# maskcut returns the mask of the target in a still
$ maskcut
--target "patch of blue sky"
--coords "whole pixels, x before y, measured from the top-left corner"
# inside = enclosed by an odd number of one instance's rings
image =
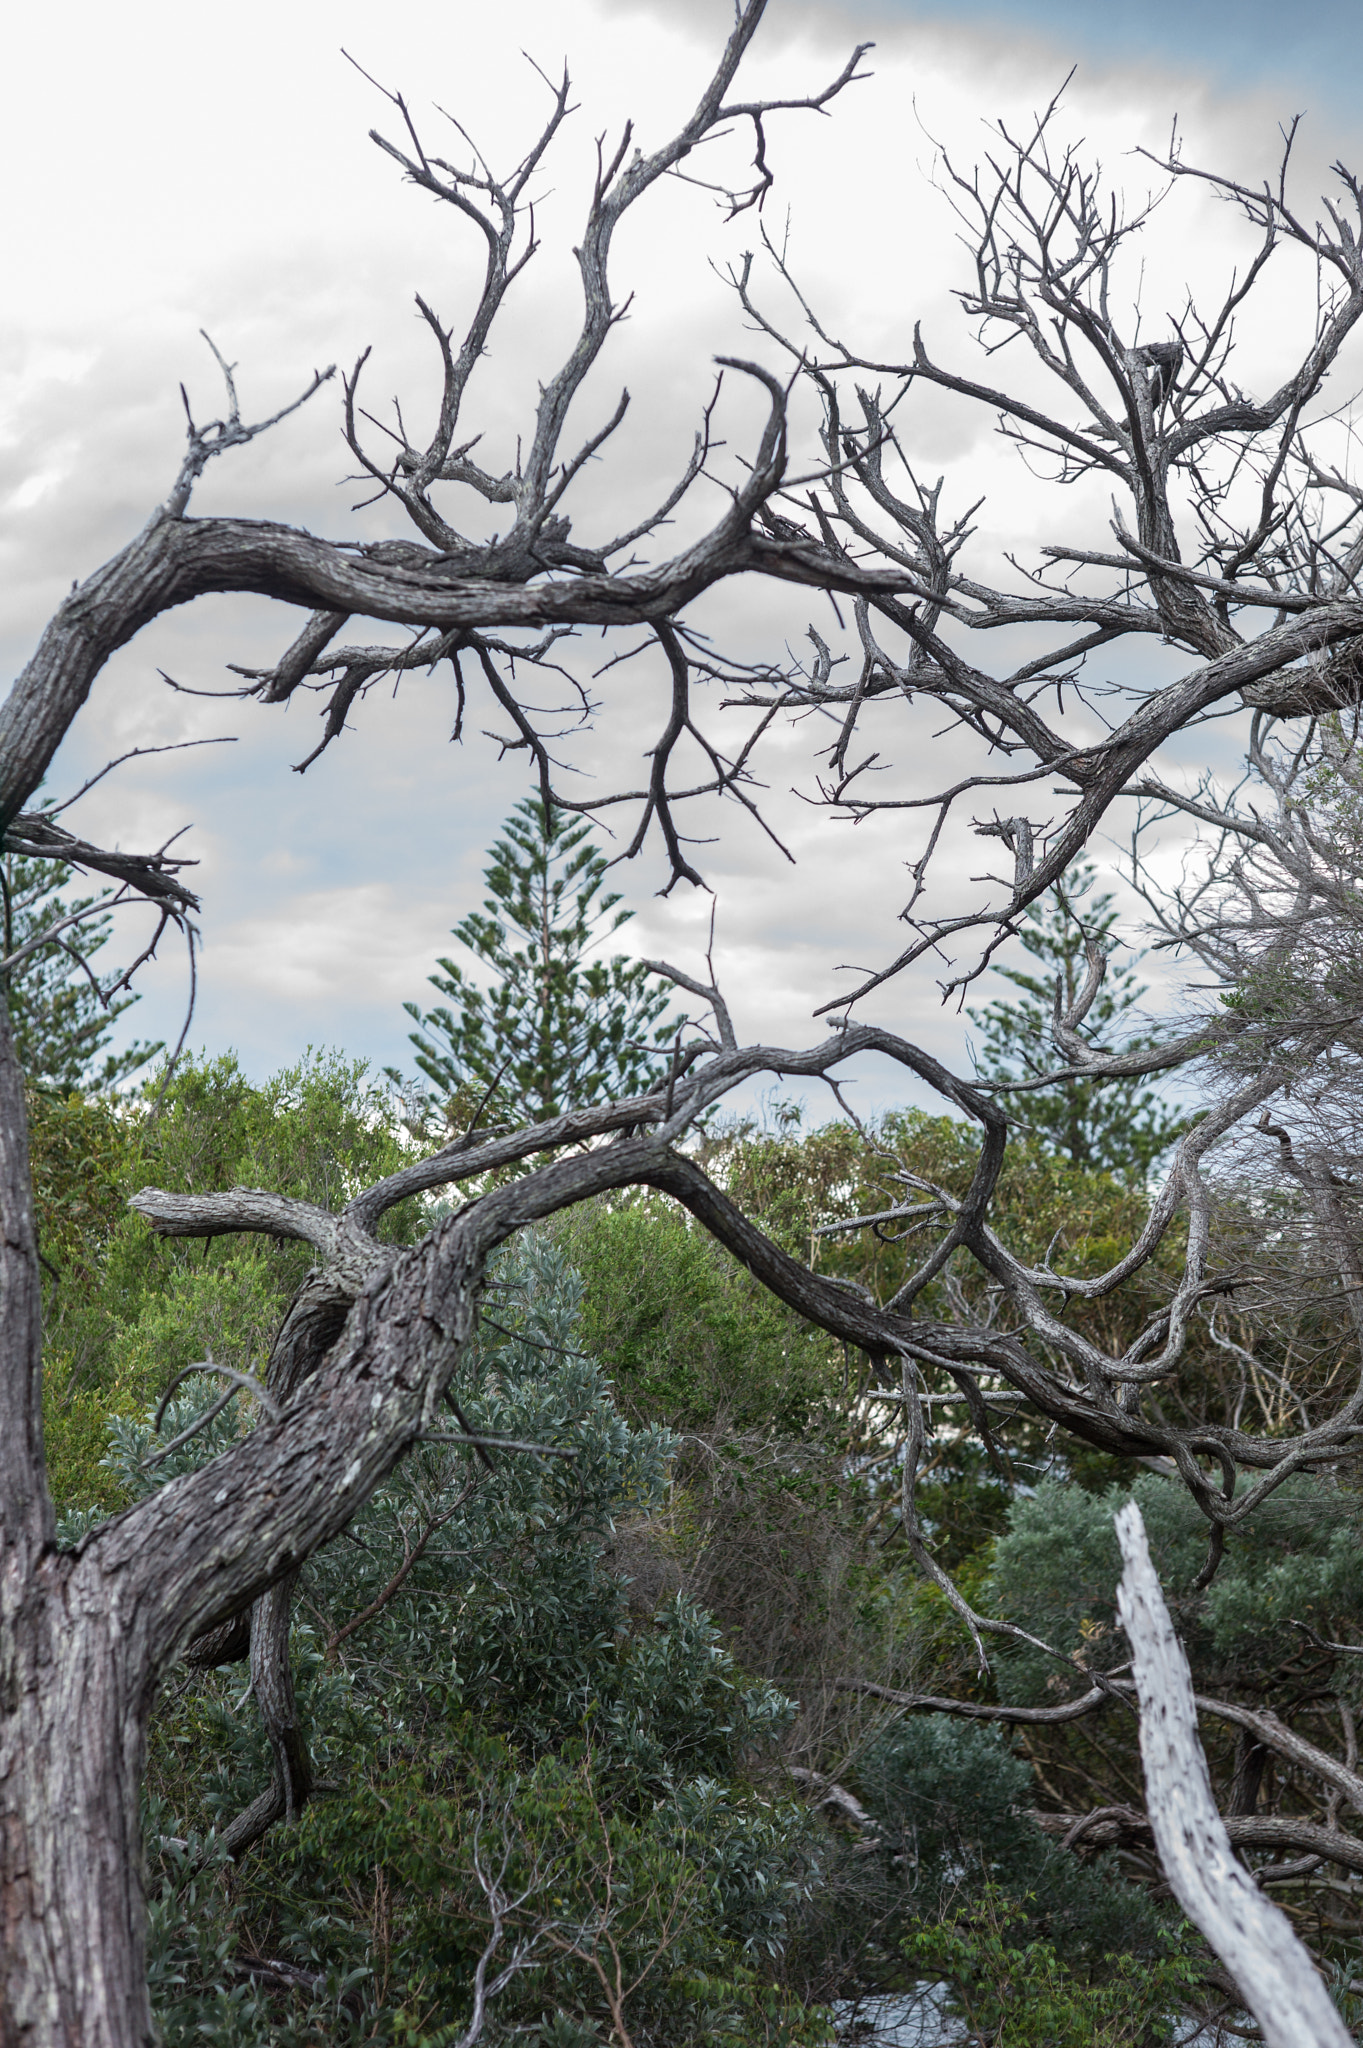
[[[1287,12],[1274,0],[1146,0],[1136,8],[1095,7],[1090,0],[952,0],[949,6],[923,4],[923,0],[878,0],[881,18],[961,29],[1014,30],[1031,39],[1051,40],[1074,62],[1094,61],[1105,68],[1124,60],[1197,70],[1213,84],[1230,90],[1270,86],[1300,98],[1287,112],[1296,113],[1307,101],[1353,109],[1363,71],[1363,39],[1355,0],[1318,0]],[[852,17],[867,12],[859,0],[837,0],[840,11]]]

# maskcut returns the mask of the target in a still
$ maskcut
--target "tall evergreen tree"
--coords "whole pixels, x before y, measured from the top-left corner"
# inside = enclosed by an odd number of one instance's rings
[[[984,1036],[975,1061],[981,1079],[1018,1082],[1053,1070],[1063,1063],[1051,1040],[1051,1024],[1058,989],[1063,1011],[1070,1011],[1087,974],[1086,939],[1106,942],[1117,920],[1111,894],[1092,895],[1096,871],[1089,862],[1072,866],[1045,900],[1027,910],[1028,927],[1019,934],[1024,947],[1039,964],[1036,973],[1005,967],[995,969],[1021,993],[967,1013]],[[1109,1081],[1073,1080],[1010,1098],[1009,1113],[1080,1167],[1105,1169],[1128,1181],[1141,1181],[1186,1121],[1138,1079]],[[1117,969],[1110,965],[1081,1029],[1082,1036],[1109,1052],[1132,1050],[1152,1043],[1148,1034],[1130,1033],[1131,1015],[1145,993],[1133,962]]]
[[[106,1051],[117,1021],[140,997],[113,995],[121,976],[115,972],[102,978],[82,965],[103,949],[111,933],[112,918],[106,913],[86,918],[64,934],[73,951],[55,942],[35,950],[0,978],[18,1055],[29,1083],[51,1093],[94,1092],[112,1088],[142,1067],[162,1046],[137,1042],[120,1054]],[[70,912],[94,908],[107,894],[81,898],[66,895],[74,871],[60,863],[7,854],[0,858],[0,958],[9,958]]]
[[[482,910],[470,913],[452,931],[489,978],[488,987],[450,958],[441,958],[430,982],[447,1003],[424,1012],[412,1001],[403,1005],[420,1029],[410,1034],[419,1067],[446,1100],[494,1094],[494,1114],[541,1121],[584,1103],[640,1091],[661,1068],[676,1022],[665,1017],[669,992],[643,964],[621,955],[590,961],[585,956],[632,917],[616,893],[602,893],[608,863],[591,840],[590,827],[529,797],[507,818],[484,875],[489,893]]]

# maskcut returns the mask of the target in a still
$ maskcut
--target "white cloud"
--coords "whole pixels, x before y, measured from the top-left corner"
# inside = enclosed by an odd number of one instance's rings
[[[236,361],[247,408],[267,412],[298,390],[315,364],[350,363],[372,341],[366,388],[377,411],[398,391],[412,417],[430,417],[434,391],[431,341],[411,310],[416,289],[457,321],[477,288],[479,245],[466,226],[407,190],[364,133],[398,119],[338,53],[343,45],[438,127],[429,100],[451,107],[489,147],[514,156],[540,119],[546,94],[519,54],[524,46],[552,71],[567,46],[584,104],[567,128],[538,216],[546,250],[517,287],[474,394],[488,463],[507,462],[576,315],[571,243],[597,136],[636,114],[645,148],[689,105],[729,1],[531,0],[499,14],[419,0],[382,21],[361,0],[243,0],[231,20],[155,0],[113,10],[27,10],[11,37],[4,154],[3,260],[11,317],[0,355],[0,640],[21,661],[59,594],[132,535],[169,486],[180,454],[180,380],[201,416],[221,403],[200,326]],[[268,663],[297,629],[280,607],[225,598],[169,615],[115,659],[63,752],[52,786],[70,788],[114,751],[235,731],[239,744],[135,762],[85,800],[77,821],[121,844],[155,843],[191,820],[207,912],[200,1027],[211,1044],[237,1043],[256,1068],[283,1063],[309,1037],[389,1060],[403,1055],[402,996],[418,997],[451,925],[479,899],[482,853],[525,778],[476,735],[501,717],[478,703],[464,751],[450,750],[451,685],[416,677],[356,708],[352,732],[301,779],[289,770],[315,742],[315,700],[279,712],[166,692],[157,668],[200,690],[230,686],[227,661]],[[922,175],[937,134],[965,161],[980,148],[982,113],[1021,119],[1058,83],[1053,43],[902,23],[892,9],[810,3],[778,8],[752,59],[749,89],[806,91],[833,73],[864,18],[878,41],[874,74],[825,119],[795,114],[770,122],[773,233],[789,225],[792,262],[819,311],[868,352],[902,361],[915,318],[939,352],[960,344],[955,224]],[[717,958],[747,1032],[797,1044],[847,961],[870,967],[895,955],[922,814],[901,812],[854,832],[810,806],[809,726],[775,740],[764,760],[771,822],[799,858],[793,869],[734,806],[698,808],[692,830],[725,838],[700,856],[719,893]],[[659,498],[686,458],[717,350],[772,354],[739,328],[733,299],[713,270],[753,245],[755,216],[725,228],[703,194],[676,184],[620,233],[617,277],[638,296],[575,423],[589,431],[628,383],[634,403],[615,444],[578,491],[577,531],[618,531]],[[1178,103],[1196,155],[1257,176],[1273,136],[1264,95],[1231,96],[1185,74],[1126,66],[1078,81],[1072,127],[1139,186],[1147,173],[1127,152],[1161,146]],[[209,473],[195,509],[293,520],[336,535],[389,531],[385,512],[353,516],[332,388],[273,434]],[[985,492],[981,545],[1029,547],[1058,515],[970,408],[921,394],[905,410],[905,438],[959,507]],[[607,716],[574,755],[584,789],[643,777],[660,676],[643,661],[601,681]],[[1189,270],[1234,260],[1232,224],[1205,196],[1181,192],[1148,249],[1144,289],[1152,321],[1178,300]],[[824,600],[748,584],[712,593],[696,619],[751,655],[798,642]],[[684,889],[656,898],[663,874],[653,854],[620,877],[639,910],[630,942],[696,965],[710,904]],[[920,793],[954,777],[976,754],[923,709],[896,728],[882,715],[867,727]],[[876,1011],[958,1058],[960,1022],[937,1005],[935,964],[877,998]],[[962,818],[943,843],[940,904],[961,901],[989,857]],[[168,959],[132,1023],[176,1035],[183,973]],[[757,397],[732,379],[720,423],[733,452],[751,444]],[[1291,314],[1247,335],[1252,368],[1270,373]],[[1103,529],[1102,493],[1063,502],[1063,531]],[[718,502],[700,492],[674,529],[680,541]],[[1339,139],[1321,134],[1303,178],[1310,184]]]
[[[333,1010],[337,989],[357,983],[366,1001],[398,1006],[417,991],[411,977],[412,960],[421,957],[429,926],[424,906],[411,902],[393,883],[373,882],[332,889],[300,891],[276,898],[255,914],[227,922],[213,934],[204,950],[204,972],[243,999],[258,998],[291,1011],[325,1016]]]

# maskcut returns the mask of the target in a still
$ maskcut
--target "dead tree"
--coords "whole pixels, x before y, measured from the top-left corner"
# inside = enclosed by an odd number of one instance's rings
[[[1164,942],[1209,971],[1225,1002],[1201,1003],[1148,1051],[1112,1055],[1083,1031],[1106,964],[1093,947],[1084,989],[1055,1001],[1052,1072],[1015,1088],[1183,1069],[1205,1059],[1207,1116],[1182,1141],[1138,1237],[1098,1276],[1022,1261],[973,1207],[901,1166],[897,1199],[879,1214],[826,1227],[900,1229],[926,1240],[923,1261],[892,1303],[901,1314],[963,1246],[1056,1379],[1027,1398],[1055,1422],[1061,1385],[1076,1404],[1062,1425],[1092,1443],[1116,1441],[1184,1483],[1207,1520],[1206,1586],[1234,1529],[1293,1474],[1344,1466],[1363,1427],[1363,1230],[1358,1213],[1363,844],[1360,664],[1363,495],[1324,390],[1363,309],[1363,189],[1342,165],[1320,221],[1304,219],[1289,194],[1290,132],[1276,178],[1255,189],[1189,167],[1177,145],[1155,166],[1167,188],[1132,215],[1058,134],[1055,105],[1018,138],[1001,128],[986,166],[964,174],[942,155],[939,175],[974,255],[974,278],[958,296],[989,357],[1030,356],[1025,377],[995,382],[991,365],[945,365],[920,330],[899,361],[868,361],[806,298],[774,249],[767,252],[800,312],[799,337],[771,311],[772,289],[753,260],[733,274],[742,306],[818,393],[827,478],[780,505],[781,533],[816,535],[859,562],[894,562],[915,580],[911,591],[857,597],[845,681],[824,644],[803,674],[745,690],[742,701],[814,714],[828,733],[819,796],[835,814],[924,820],[910,856],[909,942],[897,958],[824,1007],[837,1013],[926,956],[948,957],[947,992],[965,986],[1107,819],[1130,825],[1134,874]],[[986,408],[1028,461],[1037,495],[1101,478],[1114,503],[1109,534],[1047,544],[1036,565],[971,559],[973,507],[954,513],[911,463],[914,408],[928,392]],[[1196,1701],[1315,1786],[1324,1816],[1231,1812],[1225,1828],[1268,1884],[1330,1865],[1363,1870],[1363,1845],[1350,1816],[1363,1811],[1351,1714],[1339,1753],[1234,1700]],[[1157,200],[1193,180],[1258,236],[1217,305],[1187,299],[1166,314],[1171,337],[1146,342],[1131,247]],[[1237,382],[1233,333],[1277,269],[1297,257],[1322,281],[1305,349],[1260,397]],[[1149,1260],[1182,1216],[1188,1245],[1172,1298],[1117,1356],[1066,1325],[1068,1303],[1110,1297]],[[944,830],[972,797],[989,805],[973,829],[1007,848],[1011,867],[963,915],[932,916],[929,892]],[[1277,1390],[1251,1430],[1240,1398],[1223,1418],[1172,1421],[1192,1332],[1236,1355],[1244,1382]],[[904,1533],[979,1637],[1009,1624],[974,1615],[925,1554],[912,1481],[944,1381],[888,1371],[882,1398],[904,1415]],[[1152,760],[1160,746],[1242,707],[1249,751],[1241,788],[1181,784]],[[1075,1721],[1134,1691],[1126,1670],[1091,1662],[1069,1702],[1031,1710],[896,1694],[904,1706],[1026,1725]],[[1218,1175],[1250,1155],[1274,1190],[1274,1225],[1237,1267],[1217,1242]],[[913,700],[946,714],[964,764],[931,795],[892,780],[892,748],[914,729]],[[1273,1355],[1289,1261],[1296,1297],[1327,1304],[1333,1375]],[[1124,689],[1102,674],[1103,650],[1122,644],[1176,649],[1188,665],[1178,679]],[[1144,1815],[1106,1809],[1063,1817],[1069,1846],[1150,1828]],[[1152,838],[1172,820],[1202,836],[1172,888],[1149,857]],[[1228,1295],[1258,1313],[1263,1347],[1251,1350],[1217,1326]],[[1024,630],[1039,651],[990,667],[983,635],[1016,649]],[[987,1440],[991,1421],[979,1392],[969,1417]],[[1325,1664],[1363,1646],[1315,1643]],[[1024,1385],[1000,1360],[994,1387]]]
[[[824,796],[846,814],[920,799],[871,796],[851,750],[863,720],[932,699],[998,759],[941,794],[908,914],[914,917],[944,816],[969,789],[1005,790],[1013,877],[969,916],[918,924],[912,945],[858,994],[969,928],[990,948],[1071,859],[1164,740],[1229,700],[1285,717],[1347,691],[1363,623],[1353,528],[1322,530],[1298,514],[1300,491],[1336,489],[1311,449],[1305,416],[1363,304],[1356,186],[1322,231],[1303,227],[1281,187],[1213,186],[1261,230],[1262,252],[1217,313],[1180,315],[1177,342],[1142,343],[1111,311],[1128,235],[1094,180],[1070,155],[1051,160],[1047,122],[999,158],[988,185],[947,174],[979,228],[973,312],[1030,344],[1064,392],[1058,415],[939,366],[918,338],[900,366],[866,365],[815,322],[818,347],[787,351],[745,268],[735,278],[769,361],[725,361],[765,393],[766,426],[729,472],[702,420],[691,460],[652,517],[604,539],[574,535],[567,511],[575,478],[625,420],[624,398],[579,448],[565,449],[565,420],[623,309],[608,280],[615,224],[721,129],[755,136],[752,181],[726,194],[730,214],[759,218],[771,114],[823,110],[858,76],[859,51],[821,93],[772,102],[732,96],[765,0],[749,0],[687,125],[653,153],[603,145],[578,247],[584,314],[575,347],[544,388],[513,467],[483,468],[467,408],[468,384],[533,242],[532,190],[570,106],[567,78],[551,90],[545,128],[512,174],[496,175],[456,130],[457,163],[433,153],[396,95],[397,139],[375,137],[408,178],[482,237],[484,280],[461,339],[421,302],[441,371],[439,420],[424,446],[397,420],[375,454],[357,368],[344,381],[343,428],[355,461],[412,524],[410,541],[332,542],[279,524],[189,516],[192,488],[208,462],[276,423],[244,423],[228,366],[225,417],[190,429],[181,473],[138,537],[62,602],[0,712],[0,826],[12,846],[44,850],[42,814],[25,810],[109,655],[165,610],[213,591],[247,591],[303,609],[308,621],[268,671],[242,671],[241,698],[274,706],[309,688],[324,695],[323,748],[340,740],[349,708],[378,677],[449,663],[459,694],[483,692],[528,757],[549,806],[634,805],[633,852],[656,827],[677,879],[697,881],[678,807],[706,793],[756,807],[755,748],[785,711],[830,720]],[[147,1715],[160,1678],[185,1651],[204,1662],[246,1647],[275,1755],[275,1779],[233,1829],[237,1847],[309,1795],[286,1658],[290,1586],[300,1563],[340,1531],[402,1455],[432,1430],[475,1320],[488,1257],[517,1230],[591,1196],[634,1185],[663,1190],[798,1312],[864,1353],[904,1419],[903,1533],[975,1634],[1007,1626],[973,1614],[929,1552],[913,1507],[929,1380],[988,1431],[983,1387],[1007,1385],[1059,1428],[1115,1454],[1171,1460],[1217,1531],[1291,1469],[1330,1463],[1363,1422],[1363,1387],[1291,1440],[1232,1427],[1181,1430],[1146,1398],[1174,1373],[1205,1288],[1205,1159],[1219,1139],[1283,1083],[1271,1059],[1188,1137],[1142,1235],[1101,1280],[1028,1267],[990,1229],[989,1204],[1009,1140],[1006,1104],[889,1031],[847,1020],[810,1048],[742,1047],[713,980],[668,969],[702,1007],[656,1090],[480,1142],[472,1133],[333,1213],[255,1190],[208,1196],[145,1189],[135,1205],[154,1230],[190,1237],[253,1230],[310,1244],[318,1261],[277,1334],[256,1428],[225,1455],[58,1550],[42,1455],[40,1299],[21,1076],[0,1047],[0,1584],[0,2038],[34,2048],[131,2048],[149,2041],[137,1805]],[[822,1078],[872,1051],[921,1079],[980,1134],[968,1193],[913,1195],[933,1225],[921,1265],[889,1302],[865,1299],[786,1254],[742,1214],[685,1150],[698,1116],[763,1072]],[[1049,450],[1060,482],[1102,471],[1131,507],[1112,548],[1055,548],[1050,566],[999,588],[963,574],[969,519],[939,524],[940,492],[894,476],[896,399],[863,389],[849,418],[842,383],[859,375],[899,377],[903,395],[942,388],[995,409],[1023,448]],[[554,721],[521,685],[555,671],[564,637],[583,626],[642,632],[657,652],[658,733],[646,786],[585,805],[555,785]],[[726,664],[686,621],[693,599],[740,573],[846,599],[854,618],[855,683],[837,681],[838,655],[816,634],[813,666]],[[1295,245],[1336,282],[1306,356],[1266,400],[1247,399],[1229,380],[1230,320],[1280,247]],[[1181,1206],[1192,1215],[1187,1273],[1167,1312],[1119,1357],[1088,1344],[1056,1312],[1067,1296],[1115,1290],[1152,1255]],[[1084,657],[1129,633],[1183,647],[1193,664],[1179,682],[1143,695],[1102,742],[1066,731]],[[540,1163],[452,1214],[414,1250],[384,1247],[375,1226],[396,1201],[530,1159]],[[198,907],[170,860],[61,841],[61,859],[116,879],[186,927]],[[1014,1309],[1010,1327],[922,1314],[923,1291],[958,1259],[973,1259]],[[996,677],[962,653],[970,632],[1020,624],[1061,631],[1049,654]],[[721,517],[678,553],[639,557],[702,477],[725,485]],[[792,484],[787,376],[808,379],[824,407],[824,436]],[[705,730],[699,686],[720,680],[756,709],[751,734],[736,748]],[[1060,1071],[1135,1072],[1085,1044],[1082,1001],[1056,1027]],[[477,543],[453,523],[460,492],[510,513],[506,534]],[[1185,1062],[1207,1044],[1202,1025],[1140,1058],[1140,1072]],[[1075,792],[1058,825],[1023,815],[1040,778]],[[390,622],[408,636],[398,646],[343,642],[350,618]],[[1173,483],[1192,494],[1202,537],[1181,555]],[[1246,477],[1258,496],[1236,526]],[[1240,1469],[1260,1476],[1234,1501]]]

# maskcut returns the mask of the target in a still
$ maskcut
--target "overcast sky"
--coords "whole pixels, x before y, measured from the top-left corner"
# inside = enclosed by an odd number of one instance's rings
[[[567,57],[580,107],[544,186],[543,247],[483,370],[468,430],[506,456],[573,324],[572,243],[595,135],[631,115],[647,148],[691,105],[731,13],[726,0],[536,0],[501,10],[416,0],[386,18],[360,0],[242,0],[227,13],[140,0],[115,8],[28,9],[7,31],[0,363],[0,641],[11,672],[25,661],[56,598],[135,533],[173,479],[181,442],[180,381],[203,416],[219,405],[202,327],[236,363],[247,410],[272,411],[328,362],[346,365],[371,344],[370,402],[430,411],[434,365],[411,306],[418,289],[457,325],[478,276],[478,246],[454,218],[410,191],[366,136],[393,116],[341,49],[433,123],[448,107],[496,161],[515,161],[546,97],[521,51],[553,73]],[[316,743],[315,699],[280,710],[171,693],[159,672],[203,692],[229,686],[228,662],[268,664],[297,632],[298,615],[259,600],[216,599],[168,616],[113,661],[58,759],[48,791],[62,797],[124,748],[232,734],[232,743],[130,763],[68,815],[89,837],[139,847],[187,825],[205,911],[196,1045],[236,1049],[257,1076],[320,1044],[405,1064],[404,997],[417,997],[452,925],[480,900],[484,849],[525,786],[523,764],[478,735],[499,721],[478,704],[463,748],[448,745],[454,702],[447,674],[373,693],[344,738],[303,777],[290,769]],[[1338,0],[1296,9],[1217,1],[1099,10],[1081,0],[927,6],[877,0],[776,0],[749,68],[749,91],[807,92],[836,72],[852,42],[874,39],[873,74],[822,119],[796,114],[772,121],[769,223],[788,235],[792,265],[829,321],[871,353],[903,356],[915,318],[943,344],[960,335],[950,295],[962,274],[951,222],[929,180],[936,142],[967,163],[987,145],[986,119],[1023,120],[1077,67],[1063,118],[1135,195],[1151,180],[1135,149],[1162,147],[1177,114],[1190,156],[1252,178],[1271,168],[1278,123],[1304,113],[1301,180],[1308,203],[1337,155],[1360,160],[1357,7]],[[851,832],[810,805],[809,734],[777,739],[767,761],[772,816],[798,862],[792,867],[734,810],[704,823],[725,836],[700,856],[718,897],[718,960],[744,1035],[800,1044],[844,963],[879,964],[900,949],[909,841],[901,821]],[[628,382],[635,404],[609,458],[582,492],[579,533],[619,528],[663,492],[685,460],[716,352],[754,350],[718,272],[753,244],[753,216],[727,227],[701,191],[663,190],[618,239],[614,286],[637,295],[581,418],[593,425]],[[293,521],[340,539],[396,531],[383,511],[354,514],[333,388],[249,451],[215,465],[194,508]],[[980,421],[926,399],[912,419],[913,447],[962,508],[986,490],[982,544],[1028,546],[1043,515]],[[654,858],[617,872],[636,915],[630,946],[695,967],[711,900],[683,888],[662,900]],[[696,619],[754,656],[799,643],[814,615],[808,598],[747,585],[708,599]],[[604,726],[572,757],[579,782],[640,777],[648,678],[626,670],[608,689]],[[1148,309],[1226,255],[1224,222],[1190,201],[1149,251]],[[880,997],[877,1014],[957,1060],[961,1025],[936,1006],[931,969]],[[177,1035],[184,963],[169,949],[131,1020],[140,1035]],[[907,736],[924,789],[953,780],[958,761],[927,725]],[[942,901],[962,885],[980,841],[950,847]],[[720,422],[738,449],[755,415],[735,388]],[[1266,373],[1291,324],[1257,338]],[[116,945],[131,950],[143,912],[128,911]]]

